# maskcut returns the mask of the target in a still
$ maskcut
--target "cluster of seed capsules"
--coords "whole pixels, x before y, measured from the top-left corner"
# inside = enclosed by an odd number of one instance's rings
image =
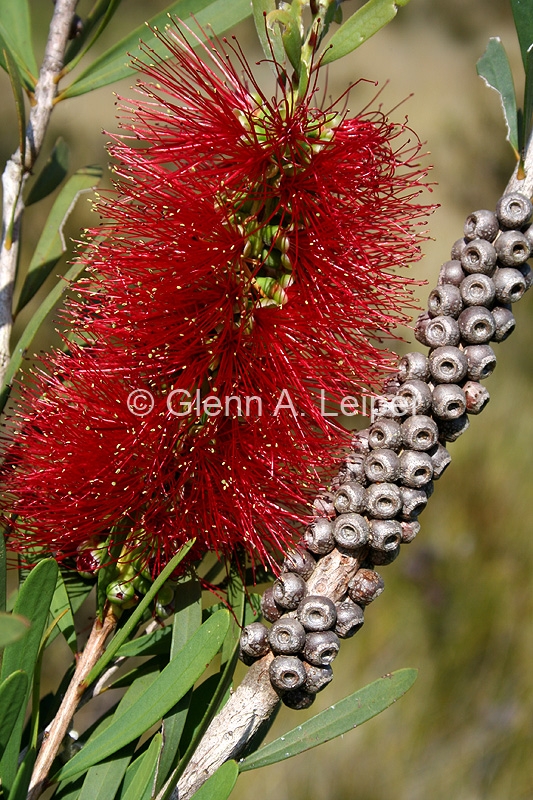
[[[499,200],[495,213],[484,209],[467,216],[463,237],[452,246],[451,259],[441,266],[437,287],[429,294],[428,309],[418,318],[414,331],[418,341],[429,348],[429,355],[411,351],[400,360],[397,374],[387,383],[385,403],[381,403],[377,420],[354,437],[352,452],[346,456],[329,494],[320,496],[315,503],[316,516],[299,545],[286,556],[280,576],[262,597],[262,613],[270,628],[258,621],[244,628],[241,637],[241,658],[248,664],[272,652],[269,679],[285,704],[292,708],[307,708],[332,678],[331,664],[339,651],[340,639],[352,637],[363,625],[365,607],[381,594],[385,583],[374,567],[390,563],[398,556],[401,544],[412,542],[420,528],[418,519],[433,491],[433,481],[441,476],[451,460],[446,445],[456,440],[469,426],[469,416],[481,413],[490,397],[482,382],[496,367],[496,356],[490,343],[505,341],[516,325],[511,307],[532,284],[532,271],[526,262],[533,250],[533,225],[527,226],[533,210],[530,200],[520,193],[508,193]],[[356,570],[345,595],[339,599],[313,593],[307,588],[320,559],[336,550],[354,559]]]

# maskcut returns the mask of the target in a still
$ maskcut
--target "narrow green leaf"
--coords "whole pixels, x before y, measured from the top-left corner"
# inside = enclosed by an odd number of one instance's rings
[[[71,84],[60,95],[61,99],[80,95],[100,87],[108,85],[131,75],[131,58],[141,56],[139,45],[140,39],[159,56],[168,56],[168,50],[152,33],[149,28],[143,25],[135,30],[99,57]],[[149,20],[148,25],[153,28],[163,28],[169,23],[168,14],[175,15],[186,22],[193,13],[198,26],[209,30],[209,35],[218,35],[231,28],[251,14],[250,0],[179,0]],[[195,25],[194,30],[201,40],[205,38]]]
[[[120,6],[122,0],[97,0],[90,12],[84,19],[81,34],[74,39],[70,44],[65,55],[65,68],[63,72],[70,72],[93,46],[105,29]]]
[[[342,700],[246,758],[239,763],[239,771],[245,771],[273,764],[296,755],[339,736],[354,728],[375,716],[393,703],[411,687],[416,679],[417,669],[402,669],[381,678]]]
[[[0,612],[0,650],[22,638],[28,630],[30,623],[25,617],[9,613]]]
[[[148,750],[143,754],[141,763],[136,775],[135,783],[131,786],[128,796],[128,800],[148,800],[152,795],[155,779],[155,772],[162,744],[162,738],[161,734],[157,733],[153,737]]]
[[[524,68],[527,73],[528,63],[527,53],[530,47],[533,43],[533,5],[532,0],[511,0],[512,10],[516,29],[519,41]]]
[[[226,800],[230,795],[236,783],[239,773],[239,769],[235,761],[231,760],[224,763],[193,795],[193,800]]]
[[[4,48],[3,55],[10,80],[14,98],[17,116],[19,139],[19,145],[22,161],[24,161],[26,140],[26,113],[25,109],[23,88],[18,68],[11,54],[7,48]]]
[[[170,653],[170,649],[172,637],[172,629],[170,625],[159,629],[149,634],[144,635],[125,643],[116,651],[116,658],[125,657],[151,656]]]
[[[68,645],[75,655],[77,651],[77,641],[72,608],[65,584],[61,572],[58,572],[57,582],[50,608],[50,613],[52,620],[58,619],[57,625],[51,632],[47,640],[46,647],[61,633],[62,633]]]
[[[147,661],[125,673],[121,674],[116,678],[112,679],[106,686],[105,692],[109,689],[116,689],[127,688],[131,685],[132,681],[144,676],[153,675],[160,672],[169,660],[163,656],[151,658]]]
[[[339,59],[356,49],[375,34],[395,17],[399,7],[405,6],[409,0],[370,0],[351,16],[344,23],[332,36],[321,60],[321,64],[327,64]]]
[[[206,622],[193,636],[175,659],[171,661],[141,698],[124,713],[119,720],[114,720],[107,730],[85,746],[79,753],[60,770],[60,776],[62,780],[75,776],[107,757],[138,737],[161,719],[195,683],[220,648],[229,627],[229,612],[221,611]]]
[[[14,607],[14,613],[24,615],[31,623],[31,627],[20,640],[6,647],[3,657],[0,678],[1,682],[14,671],[24,669],[29,677],[33,675],[40,648],[41,639],[45,629],[49,613],[49,609],[57,580],[58,568],[57,563],[52,559],[47,559],[38,563],[23,583]],[[0,775],[4,786],[10,789],[15,779],[17,759],[24,720],[24,712],[31,686],[28,686],[25,701],[9,742],[0,763]]]
[[[43,231],[31,260],[15,312],[16,316],[34,296],[44,282],[67,248],[63,233],[63,228],[80,194],[90,191],[99,184],[102,174],[102,168],[98,166],[90,166],[78,170],[67,182],[56,199],[43,229]]]
[[[78,800],[113,800],[120,786],[132,757],[134,749],[134,743],[130,745],[101,763],[90,768],[87,773],[81,791],[78,796]]]
[[[502,105],[507,128],[507,138],[517,155],[519,151],[519,137],[516,99],[513,78],[506,52],[499,37],[491,37],[485,52],[478,61],[476,67],[478,75],[483,79],[488,86],[498,92]]]
[[[8,800],[26,800],[28,790],[35,762],[36,758],[36,748],[30,747],[18,769],[14,783],[8,796]]]
[[[0,34],[7,44],[14,55],[33,77],[35,83],[38,73],[38,69],[33,50],[31,35],[31,24],[29,4],[28,0],[0,0]]]
[[[0,612],[6,611],[7,589],[7,553],[5,543],[5,539],[3,531],[0,531]]]
[[[27,694],[28,684],[28,678],[27,673],[21,670],[17,670],[7,677],[5,681],[0,685],[0,760],[3,754],[9,740],[14,727],[23,708]]]
[[[252,11],[257,34],[266,59],[271,61],[274,53],[275,61],[279,64],[283,63],[285,56],[279,25],[275,24],[269,23],[268,16],[271,12],[277,12],[277,7],[276,0],[252,0]]]
[[[61,136],[56,141],[50,156],[39,174],[36,178],[28,193],[25,203],[26,208],[27,207],[43,199],[53,192],[60,184],[66,176],[68,171],[69,151],[69,147]]]
[[[533,46],[532,44],[527,54],[526,76],[524,98],[523,129],[521,135],[520,152],[522,152],[524,147],[529,140],[533,125]]]
[[[61,569],[61,572],[68,596],[73,614],[77,614],[76,613],[92,589],[94,584],[92,579],[87,579],[83,578],[75,571],[67,569]]]
[[[117,633],[108,645],[104,653],[86,678],[86,684],[90,685],[114,657],[121,646],[137,627],[140,622],[145,611],[149,606],[159,590],[172,574],[196,541],[193,539],[183,545],[178,552],[165,567],[152,585],[150,589],[135,609],[124,626]]]

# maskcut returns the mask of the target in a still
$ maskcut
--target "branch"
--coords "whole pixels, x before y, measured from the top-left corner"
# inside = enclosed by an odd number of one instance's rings
[[[25,155],[23,160],[20,146],[7,163],[2,178],[3,191],[2,236],[0,251],[0,384],[4,377],[10,356],[10,338],[13,321],[12,312],[12,301],[16,275],[20,244],[19,240],[22,217],[24,211],[23,188],[40,152],[57,94],[57,86],[63,66],[63,61],[75,8],[79,0],[57,0],[52,18],[45,52],[34,96],[26,133]]]
[[[523,159],[516,167],[506,187],[506,193],[519,192],[531,198],[533,195],[533,136],[531,136],[526,147]]]

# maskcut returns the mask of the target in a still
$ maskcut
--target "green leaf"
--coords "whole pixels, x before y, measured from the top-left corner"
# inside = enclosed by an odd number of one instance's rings
[[[152,675],[156,672],[160,672],[169,660],[162,656],[158,658],[156,657],[151,658],[133,669],[121,674],[106,684],[105,692],[109,689],[114,689],[127,688],[131,685],[132,681],[145,676]]]
[[[5,681],[0,685],[0,759],[1,759],[19,715],[23,709],[27,695],[28,683],[28,678],[27,673],[21,670],[17,670],[7,677]]]
[[[370,0],[351,16],[347,20],[332,36],[321,60],[321,64],[327,64],[339,59],[356,49],[388,23],[396,16],[399,7],[405,6],[409,0]]]
[[[88,15],[84,17],[82,30],[79,36],[72,40],[67,50],[65,57],[65,68],[62,73],[70,72],[93,46],[105,29],[120,6],[122,0],[98,0],[95,4]]]
[[[193,800],[226,800],[230,795],[236,783],[239,773],[239,769],[235,761],[227,761],[193,794]]]
[[[161,734],[158,733],[154,735],[147,751],[143,754],[141,763],[136,775],[135,782],[128,792],[128,800],[150,800],[155,779],[155,772],[163,740]]]
[[[6,647],[3,657],[0,678],[1,682],[13,672],[23,668],[32,677],[37,661],[42,637],[48,618],[50,605],[56,585],[58,570],[57,563],[52,559],[47,559],[38,563],[23,583],[13,610],[15,614],[21,614],[31,622],[31,626],[24,636],[16,642]],[[4,786],[10,788],[15,780],[16,766],[24,719],[24,709],[29,698],[30,686],[28,686],[25,701],[7,748],[0,763],[0,775]]]
[[[25,206],[27,207],[43,199],[49,195],[59,186],[66,176],[68,171],[69,151],[69,147],[61,136],[56,141],[50,156],[28,192],[25,202]]]
[[[10,80],[14,98],[17,116],[19,139],[19,145],[21,156],[21,160],[24,162],[26,141],[26,114],[24,100],[23,88],[18,68],[8,48],[3,48],[3,55]]]
[[[521,133],[520,152],[522,152],[526,144],[529,140],[532,128],[533,116],[533,44],[527,54],[526,76],[524,98],[523,129]]]
[[[14,783],[8,796],[8,800],[26,800],[28,790],[36,758],[36,748],[30,747],[18,769]]]
[[[22,638],[28,630],[30,624],[28,620],[21,616],[9,613],[0,612],[0,650]]]
[[[32,75],[34,85],[38,74],[38,69],[33,50],[31,35],[31,20],[28,0],[0,0],[0,35],[4,40],[24,71]]]
[[[381,678],[361,689],[305,722],[288,733],[265,746],[239,763],[239,771],[245,771],[273,764],[296,755],[339,736],[354,728],[375,716],[393,703],[412,686],[417,676],[417,669],[402,669]]]
[[[195,683],[220,648],[229,627],[229,612],[220,611],[206,622],[192,637],[175,659],[171,661],[141,698],[130,707],[118,720],[114,720],[107,730],[85,746],[79,753],[59,771],[62,781],[75,776],[102,760],[141,735],[164,716]]]
[[[116,652],[116,658],[125,657],[151,656],[169,653],[171,644],[172,634],[172,629],[170,625],[159,629],[149,634],[141,636],[123,644]]]
[[[101,763],[90,768],[86,775],[78,800],[113,800],[121,784],[128,766],[131,760],[135,747],[132,742],[130,745]]]
[[[533,43],[533,4],[532,0],[511,0],[512,10],[516,29],[519,41],[524,68],[527,73],[528,63],[527,55],[530,47]]]
[[[70,601],[62,574],[58,572],[56,587],[50,608],[50,613],[52,620],[57,619],[57,625],[51,632],[46,644],[47,647],[57,636],[61,632],[73,653],[77,654],[77,641],[73,615],[73,611],[71,607]]]
[[[44,282],[67,248],[63,233],[63,228],[80,194],[90,191],[99,184],[102,174],[102,168],[98,166],[90,166],[78,170],[68,181],[55,200],[30,263],[18,302],[15,314],[16,316],[34,296]]]
[[[285,56],[280,28],[276,23],[272,24],[268,19],[268,15],[272,12],[277,13],[277,7],[276,0],[252,0],[252,11],[257,34],[266,59],[271,61],[274,55],[275,61],[279,64],[283,63]]]
[[[71,84],[60,95],[60,99],[76,96],[110,84],[131,75],[131,59],[141,55],[139,44],[139,38],[159,56],[168,57],[168,50],[153,34],[148,27],[143,25],[136,29],[99,57]],[[177,0],[164,11],[151,18],[147,24],[153,28],[164,28],[169,23],[168,14],[176,15],[183,20],[187,20],[192,13],[198,25],[204,29],[209,28],[210,35],[218,35],[231,28],[251,14],[250,0]],[[205,40],[205,36],[195,26],[194,30],[200,40]]]
[[[6,550],[4,533],[0,530],[0,612],[6,611],[7,587],[7,552]]]
[[[485,53],[478,61],[476,67],[478,75],[484,80],[489,87],[496,90],[500,96],[507,128],[507,138],[517,155],[520,150],[516,99],[513,78],[506,52],[499,37],[491,37],[489,41]]]

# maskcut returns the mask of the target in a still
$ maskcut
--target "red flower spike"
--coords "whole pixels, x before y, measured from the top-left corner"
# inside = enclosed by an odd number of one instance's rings
[[[408,131],[377,112],[350,119],[332,107],[322,110],[313,105],[314,89],[298,104],[288,88],[269,100],[261,91],[238,49],[206,45],[200,58],[178,28],[159,35],[169,49],[169,60],[141,66],[146,78],[139,86],[144,96],[110,149],[116,160],[116,192],[99,206],[106,223],[96,232],[87,262],[91,275],[77,286],[79,297],[68,304],[69,350],[45,357],[11,420],[3,468],[4,516],[17,515],[9,545],[18,551],[35,544],[59,558],[77,557],[86,568],[98,543],[120,531],[133,560],[156,574],[186,539],[196,537],[195,558],[210,550],[227,556],[240,547],[266,565],[288,550],[295,527],[348,437],[322,410],[318,395],[339,399],[371,386],[391,365],[391,356],[376,344],[407,319],[404,309],[411,304],[410,280],[391,271],[419,258],[417,221],[431,209],[416,203],[426,173],[416,165],[420,144],[404,144]],[[245,70],[247,82],[240,77],[232,58]]]

